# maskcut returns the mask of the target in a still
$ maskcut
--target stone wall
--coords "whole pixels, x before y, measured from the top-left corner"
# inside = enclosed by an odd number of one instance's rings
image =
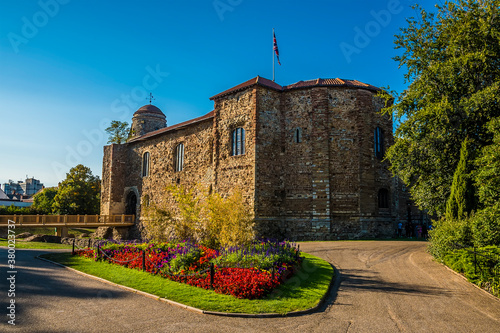
[[[213,161],[214,159],[214,190],[224,196],[231,193],[236,189],[242,191],[244,197],[249,206],[253,207],[255,199],[255,152],[256,130],[255,126],[256,122],[256,89],[248,89],[241,92],[236,92],[215,101],[214,106],[215,112],[213,126],[214,150]],[[232,132],[237,128],[243,128],[245,131],[245,154],[236,156],[231,156],[232,146]]]
[[[103,167],[101,185],[101,207],[100,214],[104,215],[119,214],[123,214],[125,206],[122,195],[123,193],[124,184],[128,176],[126,172],[128,150],[126,145],[114,144],[104,147]]]
[[[105,146],[103,168],[102,212],[123,212],[129,192],[137,194],[137,215],[141,217],[141,210],[147,203],[161,205],[166,203],[165,189],[168,185],[177,184],[192,187],[198,184],[205,190],[217,192],[224,196],[238,189],[242,191],[245,199],[253,211],[260,236],[287,238],[298,240],[313,239],[335,239],[392,236],[397,222],[406,216],[406,199],[401,199],[402,187],[391,176],[388,163],[374,156],[374,129],[379,126],[384,133],[384,148],[392,144],[392,120],[386,115],[381,115],[382,102],[372,90],[346,87],[320,86],[286,90],[282,91],[258,85],[253,85],[214,98],[214,116],[193,124],[170,130],[143,140],[135,140],[123,145]],[[232,156],[232,132],[237,128],[245,129],[245,154]],[[175,147],[182,142],[185,148],[184,169],[178,173],[174,171]],[[150,152],[150,175],[142,178],[142,157],[145,152]],[[389,192],[389,208],[379,208],[378,197],[381,188]]]

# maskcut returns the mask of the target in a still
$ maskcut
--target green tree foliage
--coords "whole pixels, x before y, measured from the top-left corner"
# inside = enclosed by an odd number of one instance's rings
[[[475,162],[477,167],[474,179],[478,190],[480,209],[476,214],[473,220],[473,227],[474,239],[476,246],[480,246],[495,245],[500,246],[500,118],[496,118],[489,123],[488,128],[494,136],[493,142],[491,145],[484,147]]]
[[[430,239],[429,249],[432,255],[437,258],[443,259],[445,255],[455,250],[460,246],[473,246],[473,241],[471,229],[471,218],[457,219],[448,219],[442,218],[439,220],[434,222],[434,230],[429,231]]]
[[[483,207],[490,206],[500,202],[500,118],[496,118],[489,123],[488,128],[494,136],[492,144],[483,148],[479,156],[475,162],[476,165],[475,182],[478,189],[479,200]]]
[[[56,187],[50,187],[44,189],[33,197],[33,203],[32,207],[37,210],[45,214],[49,214],[53,213],[53,209],[54,199],[58,191]]]
[[[463,219],[475,208],[475,202],[474,187],[472,183],[470,172],[470,165],[468,147],[469,149],[468,139],[466,138],[462,144],[462,147],[460,151],[460,159],[455,172],[451,188],[451,192],[446,205],[446,220]]]
[[[398,96],[395,103],[384,110],[401,123],[395,133],[395,144],[389,148],[386,155],[391,163],[393,173],[401,178],[409,188],[413,198],[420,208],[441,216],[445,213],[447,200],[452,182],[460,157],[458,148],[468,136],[470,157],[475,158],[479,149],[492,143],[492,136],[486,126],[490,120],[500,115],[500,0],[458,0],[446,2],[441,6],[437,5],[437,14],[429,13],[417,6],[421,17],[408,19],[408,27],[402,29],[395,42],[396,48],[402,50],[402,54],[394,59],[408,70],[404,77],[410,86]]]
[[[100,206],[100,181],[98,176],[94,176],[89,168],[80,164],[70,169],[70,173],[67,173],[66,179],[60,183],[57,194],[54,198],[53,211],[59,214],[99,214]]]
[[[0,206],[0,215],[30,215],[43,214],[45,213],[38,210],[31,206],[29,207],[17,207],[12,204],[13,205],[7,206]]]
[[[109,127],[104,130],[109,134],[108,140],[107,144],[111,143],[118,144],[125,143],[129,137],[130,133],[130,128],[127,122],[113,121],[112,121]]]

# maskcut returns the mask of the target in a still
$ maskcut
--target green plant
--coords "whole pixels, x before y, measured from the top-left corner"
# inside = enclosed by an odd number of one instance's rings
[[[210,248],[217,248],[221,246],[232,246],[250,243],[254,239],[253,220],[252,215],[240,191],[236,191],[225,199],[218,193],[209,193],[198,186],[188,189],[181,186],[169,186],[166,190],[166,197],[162,206],[152,203],[145,210],[146,218],[144,222],[148,238],[157,241],[164,241],[171,238],[182,239],[190,239]]]
[[[500,296],[500,247],[494,246],[486,246],[488,247],[474,248],[456,249],[447,253],[442,259],[445,264],[454,270],[464,275],[470,281],[489,291],[496,296]]]
[[[53,210],[54,199],[58,191],[57,187],[49,187],[44,189],[40,192],[34,195],[33,199],[33,203],[32,207],[38,210],[44,214],[52,214]]]
[[[484,246],[493,245],[500,246],[500,203],[498,202],[493,205],[485,208],[477,212],[474,216],[472,220],[472,231],[474,240],[474,244],[479,247]]]
[[[450,220],[444,218],[433,222],[433,229],[429,231],[430,240],[429,249],[432,255],[440,260],[443,260],[444,256],[456,249],[457,244],[465,246],[472,246],[471,218],[458,219]]]

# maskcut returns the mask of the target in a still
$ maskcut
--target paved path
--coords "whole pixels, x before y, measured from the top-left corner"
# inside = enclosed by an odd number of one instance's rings
[[[500,332],[500,301],[484,293],[441,265],[432,261],[431,257],[425,252],[426,243],[414,242],[318,242],[301,244],[302,250],[326,259],[337,267],[341,274],[339,288],[333,290],[321,311],[310,315],[288,318],[265,318],[253,319],[216,317],[194,313],[113,287],[41,261],[32,258],[42,251],[17,250],[18,274],[16,284],[16,303],[17,317],[15,331],[6,322],[6,293],[7,289],[5,273],[6,249],[0,249],[1,274],[0,279],[0,331],[35,332],[264,332]]]

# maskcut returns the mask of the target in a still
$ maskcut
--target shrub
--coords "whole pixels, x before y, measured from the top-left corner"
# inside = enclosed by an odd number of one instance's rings
[[[31,207],[20,207],[14,206],[13,204],[9,206],[0,206],[0,215],[31,215],[44,214],[44,212],[39,210],[34,207],[30,206]]]
[[[498,274],[500,270],[500,263],[497,261],[500,260],[500,247],[494,246],[489,246],[473,249],[462,249],[456,250],[447,254],[443,257],[443,262],[452,269],[464,275],[467,279],[492,293],[493,295],[500,296],[500,277]],[[472,250],[476,252],[475,256]]]
[[[429,249],[432,255],[438,259],[442,260],[446,254],[456,249],[457,245],[466,246],[472,246],[471,219],[469,218],[449,220],[443,218],[437,221],[434,221],[433,225],[433,229],[429,231],[430,241]]]
[[[484,246],[493,245],[500,246],[500,203],[496,202],[498,203],[481,210],[477,212],[472,220],[472,229],[474,240],[474,244],[479,247]]]
[[[153,204],[145,210],[146,219],[144,221],[148,238],[158,241],[163,241],[167,239],[189,239],[211,248],[249,244],[254,238],[253,219],[240,191],[236,191],[225,199],[217,193],[208,193],[196,187],[189,190],[181,186],[169,186],[166,190],[167,194],[163,206]]]

